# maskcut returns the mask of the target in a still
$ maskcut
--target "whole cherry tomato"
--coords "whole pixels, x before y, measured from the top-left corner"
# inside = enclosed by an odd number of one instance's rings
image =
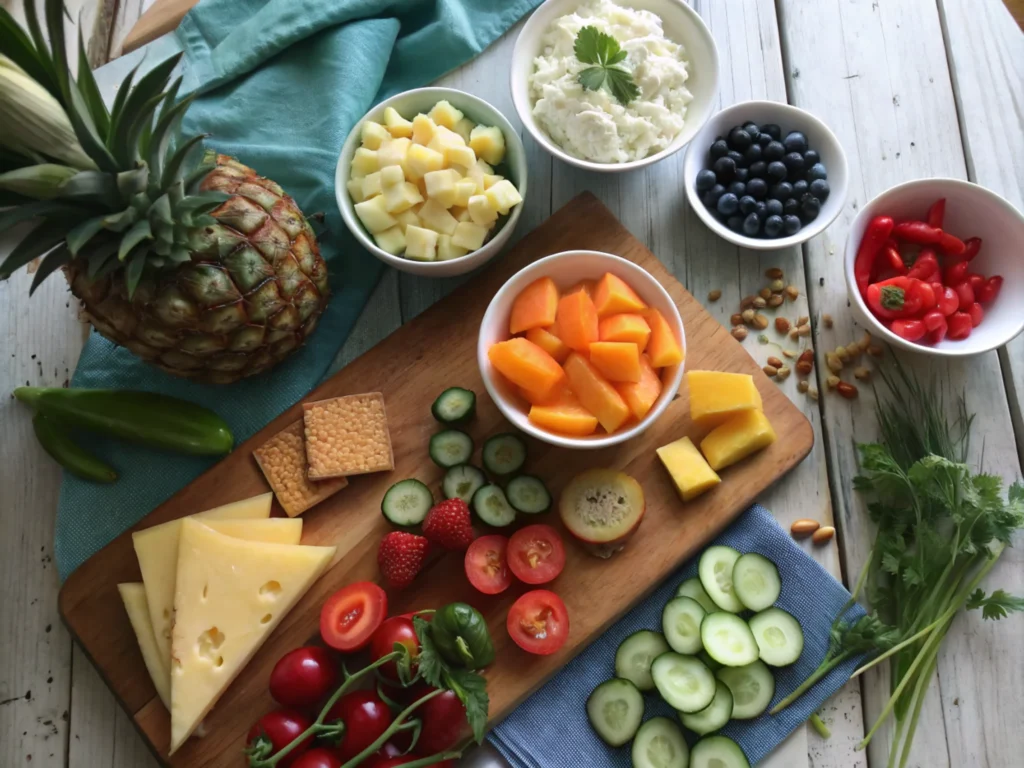
[[[341,760],[333,750],[321,747],[319,747],[304,753],[292,764],[292,768],[341,768],[342,763]]]
[[[405,646],[414,659],[418,656],[420,649],[412,620],[402,616],[395,616],[383,622],[373,635],[370,642],[371,659],[375,661],[393,652],[395,643]],[[394,661],[388,663],[379,668],[382,675],[394,681],[399,681],[397,665]],[[412,669],[414,672],[416,666],[414,661]]]
[[[411,763],[422,758],[415,756],[396,756],[394,757],[380,757],[373,759],[366,764],[366,768],[393,768]],[[435,764],[431,768],[454,768],[455,764],[453,760],[446,760]]]
[[[986,281],[985,277],[977,273],[968,273],[967,280],[970,284],[973,290],[976,292],[984,285]]]
[[[424,756],[431,755],[449,750],[468,736],[471,730],[466,716],[465,707],[456,694],[451,691],[445,691],[426,702],[414,711],[414,716],[422,720],[422,730],[415,748],[416,755]]]
[[[272,697],[283,706],[304,709],[314,707],[334,690],[339,682],[338,665],[332,653],[323,647],[311,646],[294,649],[287,653],[278,661],[270,675],[269,687]]]
[[[965,280],[967,276],[969,266],[966,261],[960,260],[954,262],[945,269],[944,276],[944,283],[948,286],[954,287]]]
[[[990,303],[995,300],[1001,288],[1003,281],[1003,276],[996,275],[989,278],[985,283],[980,290],[976,291],[976,298],[981,302],[986,303]]]
[[[958,297],[958,307],[960,311],[966,312],[975,301],[975,293],[970,283],[965,280],[954,287]]]
[[[272,748],[270,757],[281,750],[312,725],[312,721],[302,713],[291,710],[279,709],[263,715],[251,728],[247,737],[247,745],[250,746],[259,739],[268,740]],[[307,751],[312,741],[311,735],[276,765],[286,768],[293,765],[300,755]]]
[[[914,342],[922,339],[928,330],[922,320],[914,319],[897,319],[892,322],[891,329],[894,333],[908,341]]]
[[[946,326],[946,321],[945,316],[939,309],[933,309],[923,315],[922,319],[928,331],[933,331],[941,327]]]
[[[968,313],[959,311],[948,317],[948,330],[947,337],[953,340],[959,340],[967,338],[970,334],[973,327],[971,318]]]
[[[959,304],[959,299],[955,291],[952,287],[939,284],[937,292],[937,305],[940,312],[947,317],[957,311]]]
[[[343,763],[353,758],[375,742],[391,725],[393,718],[391,711],[374,690],[357,690],[342,696],[328,712],[324,722],[340,720],[345,724],[345,732],[337,752]]]
[[[971,307],[967,310],[972,322],[972,327],[977,327],[982,321],[984,317],[984,311],[982,307],[979,303],[976,302],[971,305]]]
[[[945,316],[943,316],[941,325],[932,330],[929,330],[926,336],[926,340],[929,344],[933,345],[937,344],[943,340],[947,334],[948,326],[947,321]]]

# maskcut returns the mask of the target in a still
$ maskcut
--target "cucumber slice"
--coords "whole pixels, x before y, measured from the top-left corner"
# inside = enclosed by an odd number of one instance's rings
[[[475,415],[476,398],[475,393],[470,390],[458,387],[452,387],[445,390],[437,397],[432,406],[431,413],[438,422],[448,425],[459,425],[467,422]]]
[[[644,710],[643,696],[634,684],[624,679],[615,678],[602,683],[595,688],[588,698],[586,707],[589,721],[600,738],[612,747],[618,747],[627,743],[636,733],[642,721]]]
[[[615,658],[615,676],[631,681],[640,691],[650,691],[655,687],[651,672],[651,666],[655,658],[671,649],[662,634],[648,630],[640,630],[627,637],[618,647]]]
[[[762,661],[758,660],[744,667],[724,667],[715,673],[718,679],[728,687],[733,697],[733,710],[731,720],[745,720],[752,719],[762,714],[768,707],[774,695],[775,689],[775,680],[769,668]]]
[[[448,469],[442,481],[442,491],[446,499],[459,498],[469,505],[477,490],[486,484],[486,478],[482,470],[470,464],[461,464]]]
[[[545,512],[550,509],[552,501],[550,493],[542,481],[534,476],[526,475],[521,475],[514,478],[506,485],[505,492],[509,502],[517,511],[529,514],[537,514]]]
[[[510,475],[520,470],[526,461],[526,446],[524,442],[518,435],[511,433],[503,433],[492,437],[485,441],[482,451],[482,459],[485,469],[496,476],[505,476]]]
[[[790,665],[798,660],[802,652],[804,644],[804,635],[798,621],[790,614],[780,608],[768,608],[750,619],[749,626],[758,646],[760,659],[770,666],[778,667]]]
[[[724,736],[710,736],[702,739],[695,744],[691,753],[690,768],[750,768],[750,764],[742,750],[736,742]]]
[[[696,657],[669,652],[657,657],[652,665],[651,673],[657,689],[662,698],[671,706],[681,712],[693,713],[702,710],[712,702],[715,692],[715,683],[714,674]]]
[[[781,581],[777,567],[769,560],[760,554],[748,553],[741,556],[736,562],[733,568],[732,579],[734,594],[745,607],[754,611],[761,611],[772,606],[781,594]]]
[[[413,526],[422,523],[434,502],[432,494],[428,487],[420,481],[415,479],[406,479],[393,484],[386,492],[382,500],[381,509],[384,516],[392,523],[399,526]]]
[[[684,727],[698,735],[703,736],[716,731],[725,726],[732,716],[733,706],[733,696],[728,687],[720,680],[716,680],[716,687],[715,696],[711,704],[700,712],[688,714],[680,713],[679,717]]]
[[[706,650],[703,650],[697,654],[698,658],[710,669],[714,672],[721,668],[723,665],[716,661],[708,654]]]
[[[503,491],[499,486],[492,484],[482,486],[476,491],[472,499],[472,506],[474,511],[485,524],[496,527],[504,527],[509,525],[516,519],[516,510],[509,504]]]
[[[721,611],[707,614],[701,624],[701,638],[704,648],[713,659],[726,667],[740,667],[751,663],[759,657],[758,645],[747,623],[741,618],[733,614]]]
[[[713,612],[720,609],[709,596],[698,577],[692,577],[681,583],[677,589],[676,595],[680,597],[690,597],[694,599],[704,608],[706,612]]]
[[[721,610],[733,613],[739,613],[744,607],[733,592],[732,574],[736,562],[740,557],[740,553],[731,547],[721,546],[711,546],[700,557],[698,568],[699,577],[702,585],[711,599]]]
[[[694,599],[690,597],[676,597],[668,602],[663,610],[662,619],[663,631],[666,639],[671,648],[678,653],[691,655],[699,653],[703,648],[701,637],[701,624],[706,614],[704,608]]]
[[[636,734],[632,746],[631,755],[633,768],[689,768],[690,751],[678,726],[667,717],[656,717],[644,723]]]
[[[429,456],[439,466],[447,469],[468,462],[472,455],[474,446],[472,439],[467,433],[456,429],[446,429],[432,436],[429,445]]]

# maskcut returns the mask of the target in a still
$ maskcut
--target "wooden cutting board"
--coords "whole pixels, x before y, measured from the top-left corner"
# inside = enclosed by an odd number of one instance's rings
[[[531,657],[513,645],[504,628],[508,608],[525,590],[521,584],[494,598],[478,594],[466,583],[461,556],[450,554],[433,560],[410,590],[390,596],[392,614],[461,600],[473,604],[488,618],[498,659],[487,671],[491,722],[501,719],[664,578],[727,525],[766,488],[806,456],[814,442],[810,424],[732,337],[592,194],[578,196],[489,267],[311,392],[306,401],[377,390],[384,393],[395,457],[395,472],[354,477],[348,487],[305,514],[303,543],[338,546],[332,566],[274,632],[207,719],[208,736],[190,741],[168,762],[175,766],[241,766],[243,741],[250,725],[273,705],[267,689],[270,670],[283,653],[317,637],[320,606],[331,593],[352,581],[380,579],[375,557],[379,539],[390,529],[379,510],[384,491],[400,478],[419,477],[438,493],[442,472],[427,455],[428,437],[438,429],[429,412],[433,400],[446,386],[464,386],[478,392],[478,415],[468,429],[479,447],[485,437],[510,428],[481,385],[475,351],[478,325],[491,297],[512,274],[542,256],[570,249],[595,249],[619,255],[644,267],[662,283],[679,307],[688,340],[686,367],[751,373],[779,439],[766,450],[723,472],[723,484],[694,502],[681,504],[654,450],[683,435],[701,436],[689,420],[686,384],[660,420],[643,435],[622,445],[597,451],[568,451],[529,439],[528,471],[545,479],[556,498],[568,479],[585,468],[606,466],[632,474],[645,488],[646,518],[624,551],[607,561],[589,555],[566,536],[567,561],[564,572],[549,586],[565,600],[571,619],[570,639],[562,651],[550,657]],[[141,579],[129,531],[120,536],[74,572],[61,590],[59,607],[63,620],[156,753],[164,761],[169,741],[169,717],[152,687],[115,585]],[[141,521],[140,529],[268,490],[252,456],[253,450],[301,415],[298,403]],[[530,519],[560,526],[556,512]]]

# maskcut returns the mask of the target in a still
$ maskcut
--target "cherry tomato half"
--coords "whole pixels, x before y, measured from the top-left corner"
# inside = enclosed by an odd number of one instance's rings
[[[271,756],[281,750],[312,725],[312,721],[302,713],[291,710],[280,709],[266,713],[251,728],[247,737],[247,746],[251,746],[258,738],[268,739],[272,747]],[[298,758],[309,749],[313,737],[310,736],[276,765],[286,768],[293,765]]]
[[[536,585],[550,582],[562,572],[565,564],[565,550],[560,536],[554,528],[545,524],[536,524],[522,528],[514,534],[509,541],[508,562],[510,568],[517,578],[527,584]]]
[[[374,633],[370,642],[371,659],[375,661],[393,652],[395,643],[403,645],[407,648],[414,659],[418,656],[420,649],[412,620],[403,616],[395,616],[383,622]],[[397,663],[389,662],[378,669],[383,676],[395,681],[399,681]],[[412,671],[416,671],[414,662]]]
[[[345,725],[345,733],[336,752],[343,763],[349,761],[376,741],[392,723],[393,717],[389,708],[374,690],[357,690],[342,696],[328,712],[324,722],[332,722],[340,719]]]
[[[493,595],[503,592],[511,585],[513,578],[509,570],[507,556],[509,541],[506,537],[499,535],[486,535],[475,539],[466,552],[464,564],[466,575],[473,587],[483,594]]]
[[[387,595],[381,587],[371,582],[357,582],[344,587],[329,598],[323,607],[320,620],[320,629],[322,638],[327,645],[339,651],[346,652],[361,650],[368,644],[373,634],[387,616]]]
[[[304,709],[314,707],[337,687],[339,675],[338,665],[331,651],[319,646],[309,646],[292,650],[283,656],[276,664],[270,676],[269,687],[272,698],[283,706]]]
[[[304,753],[292,764],[292,768],[341,768],[342,763],[341,760],[333,750],[321,747],[319,747]]]
[[[415,748],[416,755],[427,756],[443,752],[453,747],[467,737],[471,731],[466,715],[465,706],[453,691],[445,691],[421,705],[413,714],[422,719],[422,730]]]
[[[948,330],[947,335],[950,340],[959,340],[967,338],[970,334],[973,327],[971,318],[968,313],[959,311],[948,317]]]
[[[569,633],[569,618],[565,604],[556,594],[547,590],[533,590],[522,595],[512,606],[507,618],[506,626],[510,636],[519,647],[528,652],[539,655],[548,655],[556,652],[565,644]]]

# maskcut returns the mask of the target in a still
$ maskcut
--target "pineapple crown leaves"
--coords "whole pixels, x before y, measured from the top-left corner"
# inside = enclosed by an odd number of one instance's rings
[[[0,113],[27,111],[34,122],[47,125],[41,136],[30,132],[8,137],[0,135],[0,206],[11,206],[0,214],[0,232],[23,221],[38,221],[0,266],[2,280],[34,259],[44,257],[32,283],[31,292],[51,273],[74,259],[83,259],[86,275],[92,279],[120,273],[130,297],[146,272],[175,266],[188,260],[190,230],[214,223],[210,213],[230,197],[222,192],[197,191],[198,184],[216,166],[209,154],[198,160],[203,135],[181,138],[180,123],[193,97],[178,98],[182,78],[169,82],[181,54],[161,62],[139,77],[137,67],[126,77],[108,110],[91,71],[80,32],[77,43],[78,78],[71,76],[65,45],[62,0],[44,0],[41,17],[34,0],[25,3],[26,29],[22,29],[7,11],[0,6]]]

